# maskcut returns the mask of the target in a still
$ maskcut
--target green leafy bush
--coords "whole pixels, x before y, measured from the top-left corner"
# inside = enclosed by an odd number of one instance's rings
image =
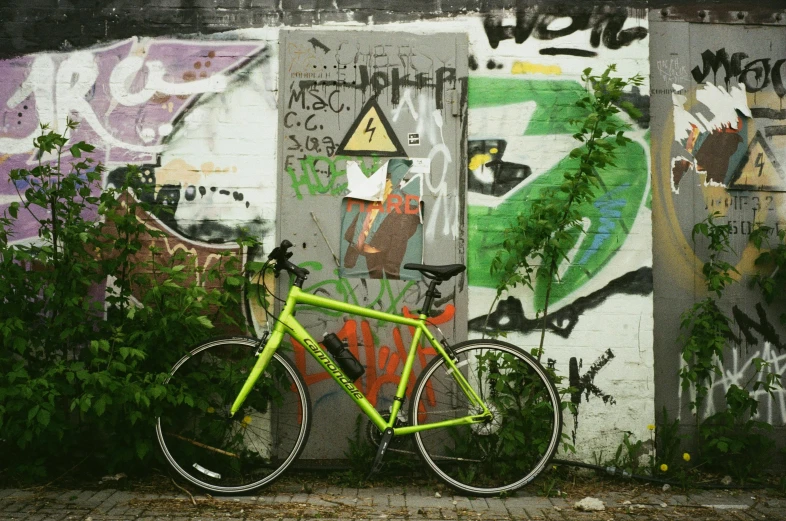
[[[742,481],[754,476],[766,469],[775,448],[774,440],[769,436],[773,426],[757,419],[758,401],[755,396],[762,391],[774,398],[774,392],[782,387],[782,375],[773,372],[770,362],[758,357],[751,359],[754,370],[742,385],[730,384],[725,395],[726,409],[701,420],[699,407],[704,403],[715,379],[722,375],[724,351],[733,342],[732,322],[719,303],[727,287],[735,281],[731,273],[739,273],[724,257],[730,252],[731,224],[718,224],[719,213],[713,213],[694,226],[692,238],[700,236],[708,240],[709,257],[702,267],[707,292],[711,295],[701,300],[683,313],[681,324],[683,345],[682,354],[685,364],[680,371],[683,389],[696,392],[691,406],[695,411],[701,461],[708,469],[720,471]],[[784,281],[781,267],[786,267],[786,248],[781,244],[771,245],[769,241],[773,229],[763,225],[757,225],[749,239],[761,253],[755,262],[763,270],[752,277],[751,284],[761,289],[766,302],[770,303],[779,295],[775,289]],[[777,234],[781,242],[786,234]],[[765,245],[770,247],[761,251]]]
[[[702,456],[708,467],[743,481],[752,476],[758,475],[767,467],[775,448],[775,442],[767,435],[773,431],[772,425],[762,421],[754,420],[759,402],[752,397],[748,390],[732,384],[726,392],[727,409],[707,418],[702,422],[699,430],[702,442]]]
[[[173,404],[194,402],[188,391],[165,383],[170,368],[189,346],[211,335],[214,327],[242,328],[235,314],[226,310],[239,309],[240,291],[245,282],[238,256],[226,253],[208,269],[198,266],[195,255],[181,250],[166,256],[162,250],[163,235],[141,218],[147,208],[131,191],[137,171],[131,168],[124,186],[100,190],[103,168],[88,157],[94,147],[83,142],[68,143],[76,124],[69,121],[63,135],[44,127],[34,142],[39,162],[32,170],[16,169],[9,174],[21,198],[0,219],[0,380],[0,449],[4,455],[2,462],[16,476],[40,476],[61,465],[73,466],[90,458],[100,471],[131,470],[137,464],[147,464],[154,453],[154,419]],[[21,214],[38,222],[38,240],[13,242],[14,231]],[[254,246],[253,241],[244,240],[244,246]]]
[[[693,241],[698,236],[708,239],[709,260],[702,267],[707,292],[715,294],[702,299],[682,314],[680,326],[683,332],[680,338],[683,342],[682,355],[685,365],[680,371],[683,389],[688,391],[692,386],[697,396],[691,403],[691,407],[697,409],[706,397],[714,378],[720,376],[723,362],[724,349],[731,338],[731,319],[719,306],[718,302],[727,286],[733,282],[732,272],[737,273],[736,268],[724,259],[724,255],[731,251],[730,244],[731,225],[715,222],[719,215],[716,211],[694,226],[692,233]]]

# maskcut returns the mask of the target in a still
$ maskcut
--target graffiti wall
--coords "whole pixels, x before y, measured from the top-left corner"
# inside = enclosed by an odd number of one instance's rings
[[[25,188],[7,183],[7,172],[13,168],[30,167],[34,162],[32,142],[42,124],[61,132],[68,117],[80,123],[70,139],[95,144],[98,152],[95,157],[108,168],[105,183],[118,183],[129,164],[139,166],[145,176],[142,182],[155,186],[151,202],[155,204],[152,217],[168,230],[174,240],[206,245],[231,242],[242,226],[263,237],[270,233],[275,219],[275,173],[263,167],[274,154],[276,131],[258,123],[276,112],[273,72],[269,69],[271,54],[265,42],[185,42],[176,40],[135,38],[91,49],[64,53],[46,53],[0,61],[3,74],[0,90],[2,125],[0,132],[0,160],[5,179],[0,185],[0,211],[19,197],[16,190]],[[35,221],[23,220],[13,239],[21,241],[36,236]]]
[[[544,301],[544,288],[516,289],[494,304],[495,282],[488,265],[501,244],[504,230],[542,187],[554,184],[568,167],[575,102],[584,92],[580,72],[589,66],[599,73],[613,62],[621,76],[648,75],[650,28],[642,12],[613,8],[580,7],[567,16],[538,8],[436,20],[349,27],[368,36],[347,39],[347,27],[332,28],[326,37],[259,28],[188,40],[169,37],[123,39],[84,49],[25,55],[0,61],[0,212],[19,196],[6,181],[8,170],[33,162],[31,142],[40,122],[60,129],[67,116],[81,122],[75,138],[96,144],[108,169],[105,184],[116,183],[130,163],[142,167],[144,182],[154,186],[153,213],[143,217],[167,232],[172,247],[198,248],[208,260],[211,249],[230,248],[242,228],[264,239],[262,255],[283,237],[296,243],[295,258],[315,274],[305,285],[311,291],[375,309],[414,314],[423,300],[424,283],[403,273],[404,259],[441,264],[466,260],[469,272],[444,290],[434,322],[449,338],[481,337],[489,325],[505,332],[508,341],[533,349],[539,340],[537,314]],[[603,174],[602,194],[586,212],[582,236],[561,269],[547,327],[544,359],[576,390],[571,397],[579,413],[566,417],[566,427],[584,460],[595,451],[615,449],[624,430],[643,438],[654,416],[649,103],[649,85],[625,95],[644,115],[630,124],[632,141],[616,166]],[[319,341],[325,332],[336,332],[367,368],[358,385],[382,411],[388,407],[412,334],[406,327],[387,327],[348,316],[312,313],[302,319]],[[292,356],[305,375],[317,413],[329,420],[352,403],[309,362],[300,346],[293,345]],[[306,457],[342,457],[346,445],[333,440],[313,440]],[[252,304],[250,321],[258,331],[265,327],[262,310]],[[34,239],[33,221],[22,223],[15,240]],[[394,233],[404,250],[379,256]],[[433,355],[428,349],[418,352],[416,371]],[[353,433],[351,417],[336,436],[342,440]],[[664,68],[679,74],[678,64]]]
[[[701,267],[707,259],[706,243],[694,243],[690,235],[694,224],[717,212],[717,222],[731,225],[731,253],[727,259],[739,272],[738,281],[728,291],[723,301],[735,327],[725,357],[723,375],[717,379],[700,414],[705,417],[725,408],[725,392],[732,384],[742,386],[754,376],[754,361],[759,358],[772,364],[770,370],[783,376],[786,363],[783,329],[778,317],[781,311],[765,304],[760,294],[746,284],[756,270],[753,262],[758,253],[748,239],[755,225],[765,224],[779,230],[786,224],[784,213],[786,186],[786,113],[783,109],[784,88],[783,78],[786,49],[782,28],[740,25],[726,26],[722,33],[712,26],[684,22],[653,24],[653,36],[658,42],[652,57],[653,124],[655,160],[653,170],[655,207],[658,219],[654,233],[656,248],[656,342],[663,347],[663,358],[658,360],[658,403],[669,407],[675,415],[687,416],[692,395],[681,392],[676,377],[681,361],[676,340],[680,319],[679,314],[705,295]],[[771,396],[762,391],[755,393],[759,402],[759,419],[781,426],[786,422],[786,395],[782,390]]]
[[[648,75],[649,29],[642,12],[588,7],[565,17],[545,10],[489,15],[471,33],[472,69],[469,82],[468,194],[470,310],[470,335],[480,336],[489,328],[506,332],[506,339],[531,349],[539,344],[541,320],[537,320],[545,298],[545,284],[537,283],[533,291],[516,287],[495,304],[496,281],[488,269],[504,238],[504,231],[543,187],[559,184],[569,164],[568,153],[577,146],[570,121],[583,116],[574,104],[585,92],[580,73],[589,66],[598,74],[613,62],[619,76]],[[578,414],[565,416],[565,430],[573,439],[581,458],[591,458],[593,452],[614,451],[624,430],[643,438],[653,418],[651,212],[649,165],[649,85],[626,93],[626,99],[642,110],[642,118],[630,122],[632,143],[621,153],[617,165],[602,172],[603,190],[593,205],[584,208],[583,234],[561,266],[551,298],[543,356],[576,391],[571,397]]]

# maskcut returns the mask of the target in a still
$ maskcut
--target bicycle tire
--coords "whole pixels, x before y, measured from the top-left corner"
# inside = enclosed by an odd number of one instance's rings
[[[561,406],[559,395],[546,370],[530,355],[518,347],[508,343],[490,340],[469,340],[453,347],[459,369],[493,413],[492,422],[426,430],[415,433],[415,442],[422,459],[441,481],[461,492],[476,496],[492,496],[513,491],[532,481],[546,466],[558,447],[562,429]],[[410,406],[410,417],[413,425],[449,420],[475,413],[464,393],[459,389],[443,358],[437,357],[430,361],[420,375],[415,385]]]
[[[308,438],[311,422],[310,398],[303,378],[291,362],[279,352],[274,354],[268,367],[249,394],[241,408],[233,417],[229,417],[229,410],[255,362],[255,350],[259,340],[243,337],[230,337],[210,340],[198,346],[176,363],[166,381],[176,386],[180,395],[179,404],[157,419],[156,426],[157,439],[167,461],[178,474],[194,485],[217,494],[241,494],[251,492],[275,480],[297,459]]]

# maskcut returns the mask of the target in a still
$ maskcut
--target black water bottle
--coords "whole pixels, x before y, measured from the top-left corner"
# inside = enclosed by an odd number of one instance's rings
[[[353,382],[362,376],[366,372],[364,368],[342,341],[332,332],[324,336],[323,343],[324,345],[345,374]]]

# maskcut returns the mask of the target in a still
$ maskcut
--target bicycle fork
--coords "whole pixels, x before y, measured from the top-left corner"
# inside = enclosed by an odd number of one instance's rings
[[[260,376],[264,371],[269,363],[277,347],[283,339],[283,328],[279,329],[278,324],[272,334],[268,337],[266,343],[264,337],[260,340],[260,344],[265,343],[259,346],[257,353],[257,359],[249,375],[230,409],[229,414],[231,418],[239,410],[256,383]]]

